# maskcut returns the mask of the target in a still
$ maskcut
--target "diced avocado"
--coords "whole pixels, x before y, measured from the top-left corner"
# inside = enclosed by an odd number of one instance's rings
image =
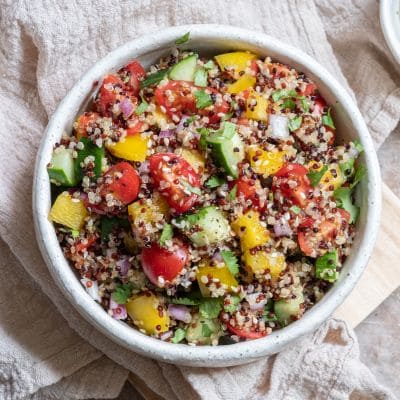
[[[226,121],[222,132],[216,132],[207,137],[207,141],[212,147],[213,155],[216,163],[224,169],[228,175],[237,178],[238,176],[238,163],[242,161],[245,157],[244,146],[242,139],[236,131],[236,125]]]
[[[274,302],[274,311],[277,318],[280,323],[284,326],[288,325],[292,322],[292,318],[300,315],[302,311],[301,309],[301,305],[304,301],[303,291],[301,287],[298,287],[295,293],[297,298],[284,299]]]
[[[83,170],[81,165],[85,160],[89,156],[93,157],[94,161],[94,173],[96,178],[100,177],[102,173],[102,169],[103,159],[105,155],[104,147],[99,147],[88,138],[81,138],[80,141],[85,147],[81,150],[77,150],[78,155],[75,161],[75,172],[79,180],[81,180],[83,176]]]
[[[73,149],[60,148],[53,151],[52,158],[50,164],[47,169],[50,179],[54,180],[57,184],[69,187],[75,186],[78,182],[77,176],[75,172],[74,166]]]
[[[218,339],[221,333],[221,328],[220,324],[217,319],[207,319],[202,317],[198,315],[195,315],[192,320],[186,332],[186,340],[190,343],[195,343],[203,345],[210,345],[213,339]]]
[[[170,69],[169,76],[170,79],[175,80],[193,81],[197,63],[197,58],[198,58],[197,54],[194,54],[185,58],[176,64]]]
[[[194,244],[197,246],[206,246],[212,244],[220,243],[230,237],[230,226],[228,221],[222,211],[213,206],[209,206],[201,209],[194,214],[188,215],[182,218],[183,226],[183,230]]]

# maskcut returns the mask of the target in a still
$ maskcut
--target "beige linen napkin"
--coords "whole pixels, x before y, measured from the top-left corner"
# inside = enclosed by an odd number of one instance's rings
[[[89,325],[60,294],[53,282],[36,246],[32,224],[31,205],[31,188],[33,167],[36,151],[48,118],[71,86],[92,63],[117,46],[140,35],[171,25],[194,23],[224,23],[266,32],[304,50],[320,62],[348,87],[325,34],[322,17],[330,40],[346,73],[378,145],[387,137],[399,120],[399,75],[394,74],[394,66],[388,62],[387,48],[377,49],[384,44],[378,26],[356,13],[360,5],[355,1],[341,0],[337,10],[329,1],[318,0],[316,5],[313,0],[293,1],[184,1],[150,0],[110,2],[106,1],[73,0],[65,3],[61,0],[12,1],[0,0],[0,129],[1,135],[0,158],[0,220],[1,250],[0,311],[2,339],[0,343],[0,399],[11,399],[67,399],[115,397],[127,376],[127,369],[133,371],[157,393],[167,399],[223,399],[256,398],[281,399],[326,398],[339,399],[353,397],[392,398],[389,392],[379,386],[368,370],[359,362],[356,337],[342,322],[332,321],[324,325],[313,335],[278,355],[247,366],[213,369],[177,367],[153,361],[128,352],[105,337]],[[376,48],[358,51],[349,59],[345,50],[352,42],[349,26],[360,32],[365,28],[364,40],[376,42]],[[368,8],[369,19],[377,18],[377,3],[372,0],[359,1]],[[339,15],[340,30],[332,21]],[[367,75],[369,84],[368,88],[360,77]],[[66,320],[68,325],[60,317],[54,305]],[[347,40],[341,44],[341,35]],[[37,282],[32,283],[28,274]]]

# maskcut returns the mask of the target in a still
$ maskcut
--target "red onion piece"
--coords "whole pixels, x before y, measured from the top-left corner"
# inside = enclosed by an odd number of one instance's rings
[[[218,262],[223,262],[223,259],[221,254],[220,251],[217,250],[214,254],[213,253],[212,259]]]
[[[189,117],[190,116],[184,115],[181,119],[176,128],[177,132],[178,132],[182,131],[185,127],[184,124]]]
[[[258,303],[257,300],[260,295],[260,293],[250,293],[252,294],[247,294],[245,297],[246,300],[249,304],[251,310],[254,311],[262,310],[268,301],[268,299],[266,298],[261,299]]]
[[[160,338],[162,341],[166,341],[167,340],[173,336],[173,332],[171,331],[166,331],[168,332],[164,332],[160,337]]]
[[[176,320],[182,321],[186,323],[190,323],[192,318],[189,310],[186,306],[182,305],[170,304],[168,306],[168,312],[172,318],[173,317]]]
[[[125,119],[129,118],[132,114],[134,109],[133,110],[133,105],[131,101],[127,98],[126,98],[122,100],[122,101],[119,105],[119,107]]]
[[[288,139],[289,137],[288,119],[286,116],[271,114],[269,116],[269,123],[271,127],[271,131],[270,136],[273,138],[283,140]]]
[[[163,130],[158,134],[159,138],[170,138],[174,136],[175,134],[176,133],[172,130]]]
[[[277,237],[287,236],[291,236],[293,232],[292,231],[286,219],[282,217],[275,223],[274,228],[274,232]]]
[[[126,319],[127,317],[126,305],[116,303],[112,298],[110,298],[109,309],[112,313],[113,318],[118,319],[116,320]]]
[[[116,264],[119,268],[119,275],[123,277],[126,276],[131,265],[127,256],[124,256],[116,262]]]
[[[87,292],[95,301],[101,302],[101,299],[98,292],[99,290],[97,281],[93,281],[89,279],[85,278],[83,278],[80,280]]]
[[[149,161],[145,160],[147,161],[143,161],[138,169],[138,172],[141,174],[148,174],[150,171],[149,165]]]

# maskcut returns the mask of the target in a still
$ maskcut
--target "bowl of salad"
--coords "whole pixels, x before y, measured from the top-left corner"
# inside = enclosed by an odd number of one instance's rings
[[[300,51],[263,34],[237,28],[215,25],[193,25],[170,28],[127,43],[96,63],[73,87],[51,118],[39,151],[35,173],[33,205],[38,243],[57,286],[82,315],[100,331],[129,350],[164,361],[193,366],[225,366],[245,363],[278,351],[321,324],[340,305],[357,282],[371,254],[378,226],[380,209],[380,172],[371,139],[356,104],[338,82],[318,63]]]

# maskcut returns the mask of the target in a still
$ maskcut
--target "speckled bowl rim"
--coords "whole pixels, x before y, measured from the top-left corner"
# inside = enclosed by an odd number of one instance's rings
[[[400,65],[400,0],[380,0],[380,22],[383,33],[387,44],[393,56]]]
[[[379,167],[373,144],[364,121],[352,98],[330,73],[309,56],[295,48],[261,33],[229,26],[205,24],[172,27],[132,41],[116,49],[95,64],[74,86],[60,104],[49,122],[38,153],[35,169],[33,195],[33,210],[35,227],[38,244],[54,280],[65,296],[86,320],[108,337],[127,349],[158,360],[184,365],[197,366],[226,366],[246,363],[266,355],[277,353],[290,343],[313,330],[326,320],[343,301],[353,288],[360,277],[372,252],[378,229],[381,204],[381,187]],[[170,47],[171,43],[187,31],[191,31],[191,38],[198,40],[225,40],[245,42],[248,47],[258,46],[291,60],[319,79],[344,108],[365,150],[365,160],[368,170],[367,190],[368,194],[363,210],[367,219],[365,233],[359,242],[358,247],[352,250],[357,253],[347,274],[311,309],[299,320],[265,338],[226,346],[191,346],[163,342],[145,335],[123,323],[112,318],[87,294],[63,255],[57,239],[53,225],[48,221],[48,213],[50,206],[50,187],[46,167],[51,157],[52,146],[60,137],[65,125],[66,117],[72,108],[76,112],[83,99],[92,89],[93,82],[109,71],[138,55],[162,48]]]

